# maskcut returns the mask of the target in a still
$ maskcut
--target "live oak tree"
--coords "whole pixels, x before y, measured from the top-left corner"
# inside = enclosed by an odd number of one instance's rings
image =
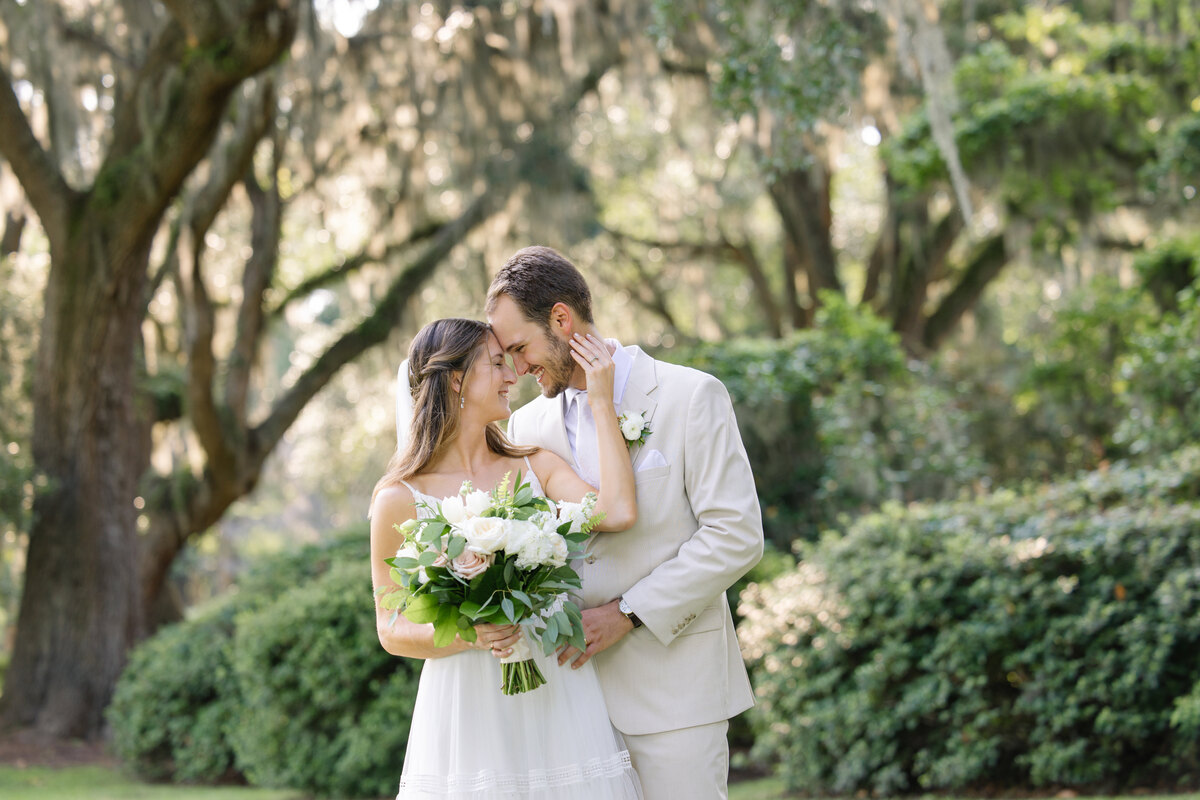
[[[13,253],[45,239],[50,256],[33,378],[33,471],[38,475],[16,639],[0,705],[0,724],[56,737],[94,736],[129,647],[171,614],[162,592],[169,569],[188,542],[255,487],[265,461],[304,407],[343,366],[380,342],[409,317],[420,289],[438,270],[459,262],[456,251],[489,224],[494,242],[508,229],[537,236],[558,218],[547,210],[587,201],[573,165],[560,157],[560,130],[621,54],[619,44],[634,15],[619,2],[565,7],[461,8],[451,4],[385,2],[335,35],[327,4],[270,0],[228,0],[218,3],[66,1],[0,5],[0,154],[22,188],[21,204],[6,210]],[[355,312],[317,330],[293,328],[295,307],[319,288],[349,297]],[[263,359],[292,360],[281,380]],[[27,202],[41,232],[18,223]],[[307,349],[287,352],[303,336]]]

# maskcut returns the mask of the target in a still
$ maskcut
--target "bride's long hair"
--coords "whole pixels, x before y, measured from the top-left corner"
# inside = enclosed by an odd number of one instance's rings
[[[458,318],[445,318],[427,324],[416,336],[410,346],[408,356],[408,383],[412,391],[413,408],[406,448],[395,452],[373,492],[372,499],[382,489],[419,474],[442,455],[459,434],[461,401],[467,374],[485,346],[491,327],[480,321]],[[496,454],[511,458],[522,457],[537,452],[537,448],[517,447],[510,442],[495,421],[485,427],[485,437],[488,448]],[[459,391],[453,389],[453,376],[460,373],[462,382]]]

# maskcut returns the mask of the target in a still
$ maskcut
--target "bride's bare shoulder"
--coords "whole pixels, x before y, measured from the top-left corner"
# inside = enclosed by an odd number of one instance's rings
[[[407,519],[415,516],[415,499],[413,493],[407,486],[398,483],[381,488],[376,494],[372,504],[371,515],[372,519]]]

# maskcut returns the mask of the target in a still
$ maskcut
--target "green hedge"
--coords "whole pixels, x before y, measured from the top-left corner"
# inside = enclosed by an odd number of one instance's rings
[[[420,662],[388,655],[377,642],[367,559],[336,565],[326,575],[281,594],[276,602],[238,618],[233,651],[234,669],[245,705],[232,736],[239,765],[255,785],[289,787],[339,797],[378,797],[395,791],[406,745]]]
[[[133,651],[108,713],[116,753],[139,774],[150,779],[196,782],[248,779],[255,784],[291,787],[322,796],[375,797],[393,793],[399,778],[421,662],[389,656],[380,646],[376,636],[368,562],[368,533],[360,528],[323,545],[307,546],[265,561],[241,583],[239,591],[185,622],[165,629]]]
[[[767,585],[752,586],[743,596],[740,636],[752,671],[759,703],[752,716],[756,756],[777,762],[789,788],[817,794],[867,791],[882,794],[1003,787],[1079,786],[1112,789],[1192,781],[1200,764],[1200,479],[1200,449],[1192,446],[1148,467],[1121,465],[1046,488],[999,492],[971,501],[905,507],[895,504],[858,520],[845,533],[802,548],[799,567]]]
[[[232,673],[229,643],[233,632],[236,604],[225,600],[192,622],[170,626],[134,650],[108,710],[115,752],[141,776],[154,780],[173,780],[185,782],[212,782],[236,778],[233,751],[228,741],[229,726],[240,710],[240,694]]]

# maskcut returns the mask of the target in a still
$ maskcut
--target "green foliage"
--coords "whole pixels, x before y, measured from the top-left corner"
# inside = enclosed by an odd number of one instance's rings
[[[997,188],[1007,207],[1047,226],[1121,205],[1138,189],[1157,190],[1169,186],[1167,176],[1187,168],[1193,152],[1188,120],[1193,94],[1177,84],[1181,64],[1196,64],[1195,45],[1184,39],[1166,41],[1153,30],[1096,20],[1062,6],[1029,6],[1021,12],[998,16],[991,21],[992,38],[957,62],[955,73],[957,92],[967,112],[957,118],[955,136],[963,163],[978,185]],[[908,191],[923,191],[946,182],[948,174],[923,112],[911,116],[901,134],[885,144],[884,155],[895,180]]]
[[[1114,281],[1101,278],[1071,294],[1056,314],[1044,337],[1030,336],[1027,349],[1030,364],[1018,396],[1018,405],[1027,407],[1029,420],[1050,433],[1065,452],[1062,468],[1070,470],[1090,466],[1112,452],[1111,436],[1122,416],[1118,398],[1130,390],[1128,382],[1122,379],[1116,366],[1127,349],[1134,330],[1157,316],[1153,303],[1141,291],[1124,289]]]
[[[730,392],[756,480],[769,537],[785,549],[793,537],[812,538],[841,513],[858,511],[889,499],[904,501],[951,496],[980,475],[981,464],[966,434],[967,418],[950,391],[938,385],[937,376],[925,365],[907,361],[898,339],[883,320],[831,293],[825,296],[814,327],[782,340],[739,340],[697,347],[682,354],[682,361],[721,378]]]
[[[255,783],[289,787],[320,795],[373,797],[393,792],[405,747],[420,663],[388,655],[378,644],[369,574],[367,535],[360,527],[323,545],[306,546],[266,560],[242,582],[239,591],[185,622],[167,628],[134,650],[109,711],[116,751],[139,775],[156,780],[212,782],[245,776]]]
[[[134,650],[107,713],[113,730],[113,750],[141,776],[149,779],[188,782],[215,782],[231,776],[235,757],[228,740],[229,728],[241,705],[240,692],[232,672],[230,648],[236,603],[224,600],[194,620],[167,628]]]
[[[814,793],[957,791],[988,786],[1130,786],[1188,780],[1200,764],[1200,745],[1196,740],[1197,650],[1200,644],[1200,450],[1192,446],[1148,468],[1124,464],[1049,487],[999,492],[970,501],[903,507],[894,503],[805,549],[796,571],[744,593],[739,631],[759,698],[753,716],[757,755],[778,762],[788,787]]]
[[[407,738],[420,663],[388,655],[378,644],[366,556],[353,562],[334,564],[326,574],[309,583],[297,584],[265,607],[237,618],[233,662],[244,705],[232,735],[238,765],[256,785],[293,787],[320,795],[362,797],[379,796],[394,791]]]
[[[1152,325],[1146,325],[1133,333],[1128,350],[1120,365],[1121,376],[1130,390],[1120,398],[1124,417],[1113,434],[1115,441],[1132,453],[1139,455],[1163,453],[1189,442],[1200,441],[1200,295],[1200,280],[1176,295],[1174,310],[1168,311]]]
[[[708,30],[716,36],[717,53],[713,62],[712,89],[716,106],[733,118],[770,111],[781,134],[774,138],[770,151],[762,154],[769,171],[785,171],[811,158],[805,150],[804,137],[816,133],[819,122],[844,116],[858,90],[861,73],[869,58],[868,50],[879,47],[884,39],[882,19],[855,4],[792,2],[669,2],[658,0],[652,6],[655,17],[654,32],[665,50],[671,41],[687,41],[689,28],[697,18],[704,17]]]

